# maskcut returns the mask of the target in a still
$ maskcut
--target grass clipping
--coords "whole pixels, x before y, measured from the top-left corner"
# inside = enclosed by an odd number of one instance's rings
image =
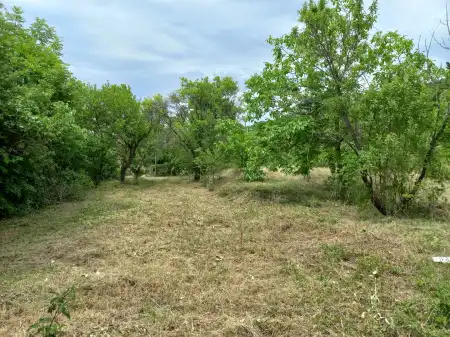
[[[286,177],[274,173],[265,183],[245,183],[231,178],[213,191],[179,178],[142,180],[138,186],[111,183],[93,191],[85,201],[62,204],[25,217],[0,222],[0,336],[24,336],[29,325],[39,317],[48,304],[51,289],[59,290],[75,285],[76,300],[71,317],[64,329],[68,336],[414,336],[448,336],[450,332],[450,265],[432,263],[429,256],[450,256],[450,232],[448,222],[437,219],[405,219],[383,218],[337,202],[328,197],[323,171],[315,171],[309,179]]]

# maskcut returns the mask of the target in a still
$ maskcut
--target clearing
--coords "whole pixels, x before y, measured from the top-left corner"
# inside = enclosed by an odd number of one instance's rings
[[[379,336],[448,336],[450,332],[450,264],[432,263],[431,256],[450,256],[450,229],[447,209],[443,209],[431,219],[421,217],[405,219],[382,217],[373,212],[333,201],[329,197],[322,170],[316,170],[310,179],[272,174],[266,183],[243,183],[231,177],[226,178],[212,191],[183,178],[143,179],[140,185],[110,183],[91,191],[85,200],[58,205],[27,216],[0,222],[0,336],[24,336],[29,325],[45,314],[53,289],[61,291],[75,284],[76,294],[71,321],[65,321],[67,336]]]

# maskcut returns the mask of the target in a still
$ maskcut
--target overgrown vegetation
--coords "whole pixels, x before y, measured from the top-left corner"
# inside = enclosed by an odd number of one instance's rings
[[[383,215],[405,211],[420,190],[429,170],[434,172],[434,178],[438,181],[450,159],[443,149],[448,147],[447,128],[450,116],[448,70],[433,63],[426,54],[416,49],[413,41],[393,32],[370,34],[376,21],[378,4],[375,0],[366,11],[362,0],[324,1],[307,1],[299,13],[299,23],[302,28],[294,27],[291,33],[279,38],[268,38],[274,49],[274,63],[267,63],[263,73],[253,76],[247,83],[250,89],[245,95],[251,119],[258,119],[269,111],[271,120],[265,123],[264,132],[270,150],[267,156],[274,165],[288,172],[307,174],[317,163],[318,158],[325,156],[332,172],[335,189],[342,199],[347,200],[358,190],[361,181],[367,190],[366,196]]]
[[[311,169],[325,163],[333,173],[330,181],[335,196],[346,202],[370,201],[384,215],[404,214],[415,208],[439,203],[449,172],[449,69],[435,64],[428,56],[430,44],[423,51],[416,48],[412,40],[393,32],[372,32],[377,19],[377,0],[365,9],[362,0],[307,1],[299,12],[298,24],[290,33],[278,38],[271,37],[267,40],[273,47],[274,60],[247,81],[248,89],[240,100],[238,84],[230,77],[203,78],[196,80],[181,78],[180,87],[167,97],[159,95],[138,100],[126,84],[105,84],[99,87],[79,82],[68,70],[61,58],[62,45],[54,29],[41,19],[26,27],[20,8],[1,10],[2,49],[1,110],[0,212],[2,216],[19,214],[38,207],[79,197],[85,188],[117,177],[123,184],[129,171],[138,179],[145,172],[156,174],[192,174],[195,181],[203,179],[210,186],[220,170],[232,167],[239,168],[246,181],[264,181],[263,167],[292,174],[308,175]],[[244,125],[243,120],[252,122]]]

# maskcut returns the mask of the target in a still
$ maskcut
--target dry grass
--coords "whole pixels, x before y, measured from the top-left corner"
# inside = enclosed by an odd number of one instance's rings
[[[371,212],[340,204],[329,199],[327,187],[322,183],[326,172],[316,171],[309,180],[272,174],[266,183],[243,183],[231,178],[213,191],[180,179],[143,180],[140,186],[109,184],[92,192],[85,201],[60,205],[29,216],[0,222],[0,336],[24,336],[28,326],[43,314],[50,298],[49,289],[63,290],[75,283],[77,297],[71,320],[65,328],[69,336],[424,336],[449,336],[448,322],[439,322],[446,304],[450,305],[450,296],[444,297],[450,289],[450,265],[430,263],[430,256],[450,255],[450,223],[439,219],[403,219],[383,218]]]

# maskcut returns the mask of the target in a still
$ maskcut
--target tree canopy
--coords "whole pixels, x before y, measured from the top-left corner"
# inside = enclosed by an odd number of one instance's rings
[[[376,18],[378,4],[376,0],[365,10],[363,0],[321,1],[307,1],[299,12],[299,26],[294,27],[290,33],[278,38],[270,37],[268,41],[273,47],[273,63],[267,63],[261,74],[256,74],[246,82],[250,90],[245,95],[249,118],[255,120],[261,118],[266,112],[270,112],[270,119],[264,127],[264,136],[267,140],[270,160],[288,172],[307,174],[321,158],[325,157],[332,172],[338,194],[343,198],[348,198],[351,192],[357,190],[358,179],[363,183],[375,207],[383,214],[391,214],[403,209],[416,194],[429,168],[437,166],[440,160],[438,148],[445,145],[442,136],[448,122],[448,91],[444,85],[434,85],[446,82],[449,70],[436,66],[426,55],[415,49],[412,41],[394,32],[371,34]]]
[[[374,32],[378,8],[377,0],[365,7],[363,0],[307,0],[298,13],[298,23],[287,35],[267,38],[273,50],[273,61],[266,62],[263,70],[248,79],[243,94],[234,78],[216,76],[197,79],[181,78],[179,88],[166,96],[158,94],[138,99],[129,85],[108,83],[98,86],[77,80],[62,59],[63,45],[55,30],[40,18],[26,26],[21,8],[0,9],[0,216],[19,214],[33,208],[77,197],[89,185],[97,186],[107,179],[117,179],[124,184],[129,171],[138,179],[143,173],[191,174],[196,181],[230,166],[240,169],[246,181],[264,180],[263,168],[305,175],[318,166],[328,166],[331,172],[330,183],[335,196],[346,202],[365,201],[372,203],[383,215],[406,211],[419,197],[436,198],[444,187],[443,182],[449,175],[450,144],[449,69],[433,62],[427,53],[418,49],[412,40],[395,32]],[[431,187],[424,189],[425,179]]]

